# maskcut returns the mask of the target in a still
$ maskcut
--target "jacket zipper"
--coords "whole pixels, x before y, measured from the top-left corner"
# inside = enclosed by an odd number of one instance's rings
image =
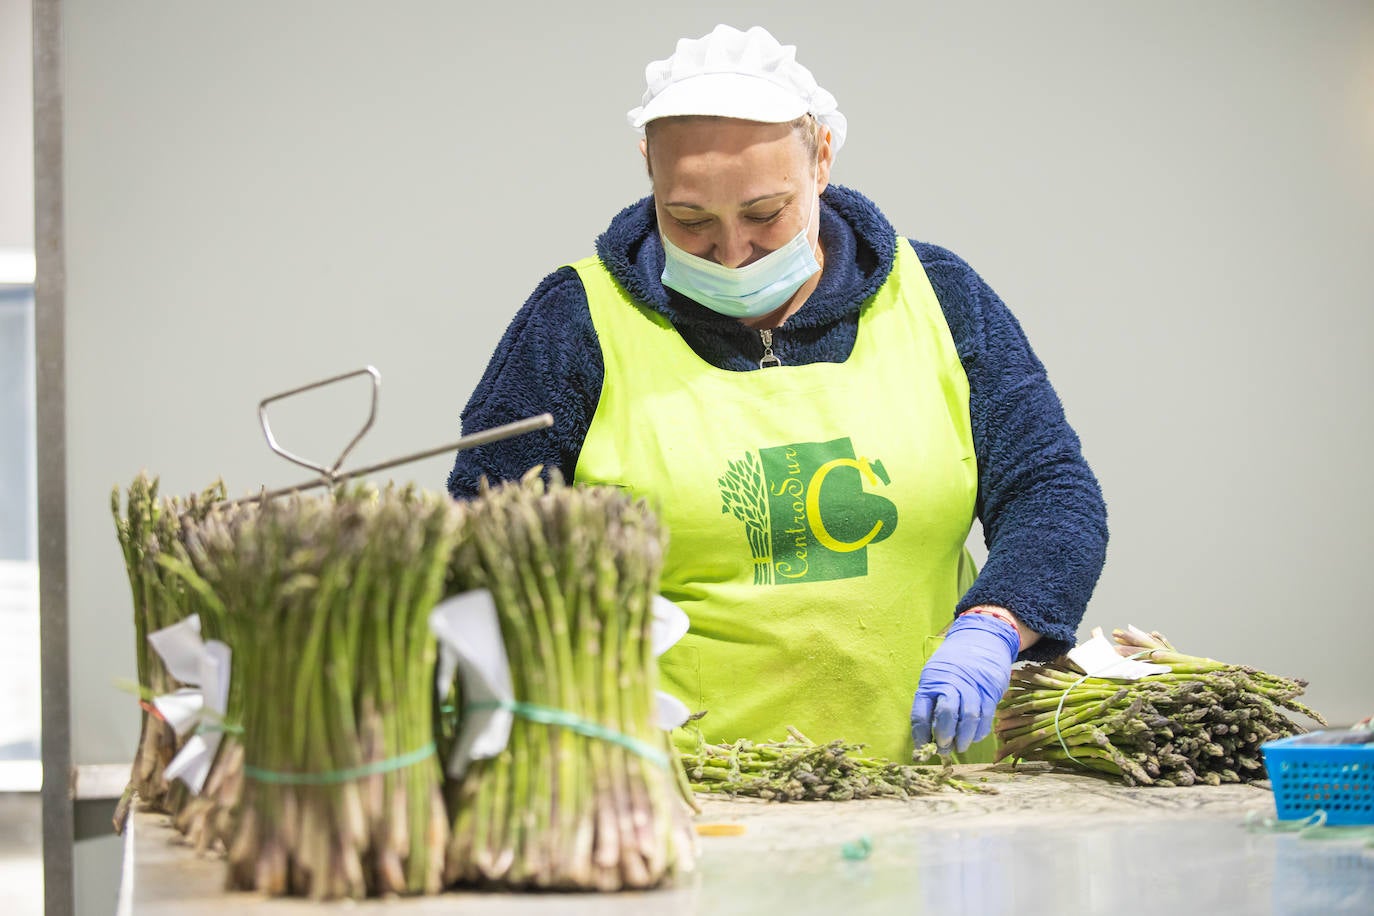
[[[759,362],[759,368],[763,368],[782,365],[780,358],[774,353],[772,348],[773,340],[773,331],[770,329],[760,329],[760,334],[763,347],[763,355]]]

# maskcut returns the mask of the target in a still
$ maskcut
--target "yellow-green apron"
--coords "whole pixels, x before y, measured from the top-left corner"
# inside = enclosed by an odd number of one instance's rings
[[[968,409],[969,385],[938,301],[917,256],[905,239],[898,239],[894,269],[878,291],[862,305],[854,348],[846,362],[779,366],[741,373],[716,368],[700,358],[661,314],[633,302],[596,257],[574,263],[586,291],[605,366],[604,387],[574,474],[576,482],[619,485],[650,501],[670,535],[661,592],[686,610],[690,632],[661,658],[663,687],[706,716],[697,723],[707,741],[782,740],[791,725],[813,740],[863,742],[874,755],[905,761],[911,757],[910,706],[925,661],[971,579],[972,564],[963,549],[974,513],[977,473]],[[787,327],[775,346],[786,359]]]

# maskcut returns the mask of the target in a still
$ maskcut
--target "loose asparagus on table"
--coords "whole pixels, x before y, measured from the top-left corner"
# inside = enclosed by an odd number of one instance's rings
[[[1181,786],[1245,782],[1266,778],[1260,746],[1267,741],[1303,732],[1305,728],[1284,713],[1286,709],[1325,725],[1323,717],[1297,700],[1307,685],[1303,680],[1281,677],[1253,668],[1180,653],[1162,635],[1131,628],[1112,631],[1119,654],[1170,666],[1171,672],[1129,681],[1084,676],[1066,658],[1013,670],[1011,687],[999,705],[996,727],[1000,759],[1042,760],[1087,768],[1121,778],[1128,785]]]
[[[862,745],[837,740],[817,745],[790,726],[788,739],[780,742],[754,742],[743,740],[728,744],[701,744],[696,752],[681,755],[692,790],[753,797],[776,801],[817,800],[840,801],[871,798],[904,798],[937,792],[947,787],[970,792],[995,793],[996,789],[957,779],[951,765],[903,765],[884,759],[861,756]],[[917,759],[934,757],[934,744],[918,750]]]

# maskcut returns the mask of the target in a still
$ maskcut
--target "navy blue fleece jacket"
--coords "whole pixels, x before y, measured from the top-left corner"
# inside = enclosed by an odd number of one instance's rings
[[[940,302],[969,381],[972,431],[979,472],[977,507],[988,547],[988,558],[973,586],[951,613],[985,603],[1005,607],[1043,636],[1022,658],[1047,659],[1073,646],[1075,633],[1104,562],[1107,537],[1105,504],[1056,394],[1016,319],[986,283],[961,259],[944,248],[912,241]],[[546,277],[513,319],[461,417],[465,434],[546,411],[555,418],[551,428],[458,453],[447,487],[456,498],[471,498],[484,476],[493,481],[515,479],[535,465],[558,469],[571,480],[600,395],[605,369],[582,283],[566,266]],[[822,195],[820,238],[826,254],[823,276],[803,307],[773,334],[773,350],[785,365],[845,360],[855,343],[860,305],[877,290],[892,268],[896,236],[892,226],[873,203],[853,190],[831,185]],[[596,243],[597,254],[632,297],[666,315],[699,357],[727,371],[758,371],[763,348],[759,333],[662,286],[663,254],[650,197],[620,211]]]

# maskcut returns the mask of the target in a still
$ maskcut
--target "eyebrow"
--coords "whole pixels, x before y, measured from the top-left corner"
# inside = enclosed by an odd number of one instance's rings
[[[762,202],[787,196],[793,192],[788,191],[784,191],[760,196],[744,202],[741,206],[741,209],[746,209]],[[670,201],[663,204],[663,206],[680,208],[699,211],[705,211],[704,207],[692,203],[675,201]]]

